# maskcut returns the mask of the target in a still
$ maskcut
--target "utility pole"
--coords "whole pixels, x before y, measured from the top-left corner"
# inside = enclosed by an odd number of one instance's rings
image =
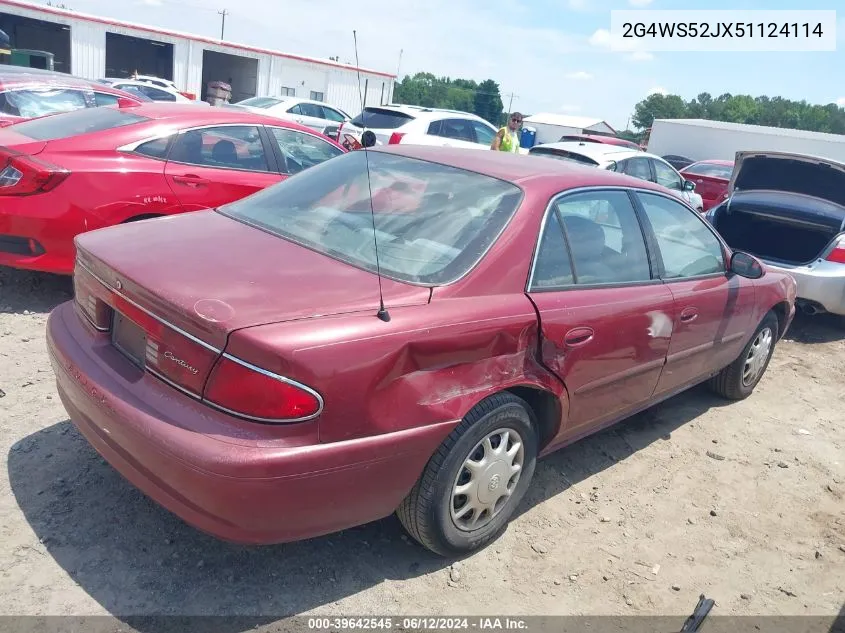
[[[507,96],[509,96],[508,115],[512,112],[512,107],[514,99],[518,99],[519,97],[517,94],[516,96],[513,92],[508,95]]]
[[[398,81],[400,79],[399,74],[400,74],[401,62],[403,53],[403,49],[400,49],[399,57],[397,66],[397,70],[396,77]]]
[[[222,16],[221,31],[220,41],[224,41],[225,23],[226,15],[228,15],[228,11],[225,9],[221,11],[218,11],[218,14]]]

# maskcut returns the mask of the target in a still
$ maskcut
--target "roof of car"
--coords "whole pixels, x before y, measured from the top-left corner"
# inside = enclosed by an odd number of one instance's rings
[[[372,151],[394,154],[468,170],[519,185],[538,184],[552,185],[557,190],[583,186],[629,186],[664,191],[659,185],[629,176],[567,161],[552,160],[538,156],[460,148],[401,144],[376,146]]]
[[[456,110],[439,108],[432,108],[420,106],[403,104],[384,104],[386,105],[366,106],[367,110],[379,109],[384,110],[391,110],[406,113],[421,118],[436,118],[451,114],[460,116],[464,118],[488,122],[478,115],[468,112]]]
[[[127,112],[158,121],[176,123],[180,126],[200,126],[212,124],[226,124],[247,123],[289,128],[304,131],[315,134],[314,130],[291,121],[283,120],[276,117],[263,115],[247,110],[228,108],[210,107],[192,103],[176,104],[169,102],[152,102],[122,109]]]
[[[77,77],[72,75],[36,69],[24,69],[30,72],[9,71],[7,66],[0,66],[0,88],[5,89],[42,86],[46,88],[55,88],[59,87],[76,88],[86,87],[95,88],[99,91],[135,98],[125,92],[112,88],[110,85]]]
[[[530,151],[539,148],[546,148],[580,154],[596,161],[607,160],[622,160],[631,156],[645,156],[643,152],[622,146],[584,141],[569,141],[565,142],[557,142],[544,144],[533,147]]]

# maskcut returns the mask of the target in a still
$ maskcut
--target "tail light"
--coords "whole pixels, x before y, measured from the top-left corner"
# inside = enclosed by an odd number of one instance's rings
[[[845,236],[840,236],[837,240],[832,251],[827,255],[826,260],[827,261],[838,263],[845,264]]]
[[[392,133],[389,139],[388,144],[399,144],[404,136],[405,134],[403,133],[396,132]]]
[[[203,400],[209,404],[234,415],[258,421],[281,423],[299,421],[316,417],[322,409],[323,403],[321,397],[313,390],[305,386],[254,366],[228,355],[224,354],[217,361],[207,381]]]
[[[103,331],[108,331],[111,318],[111,309],[102,299],[103,289],[102,285],[77,265],[73,276],[74,294],[74,299],[77,307],[96,330]]]
[[[0,148],[0,166],[4,166],[0,172],[0,196],[16,196],[31,195],[50,191],[63,182],[70,174],[68,170],[24,154],[5,148]]]

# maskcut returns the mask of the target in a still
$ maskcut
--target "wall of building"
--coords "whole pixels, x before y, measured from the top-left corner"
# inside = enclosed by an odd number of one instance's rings
[[[392,101],[394,78],[364,72],[360,73],[360,92],[357,71],[282,56],[249,51],[239,47],[198,41],[177,35],[149,32],[143,29],[114,24],[106,24],[32,8],[10,5],[0,2],[0,11],[66,25],[71,27],[71,74],[90,79],[96,79],[106,76],[106,31],[173,44],[173,79],[177,86],[202,98],[206,92],[206,86],[202,86],[204,49],[258,60],[257,77],[250,77],[246,83],[254,84],[257,95],[283,95],[282,87],[294,89],[297,97],[310,98],[312,92],[321,93],[325,101],[346,111],[353,116],[361,110],[361,93],[366,89],[366,105],[377,105]]]

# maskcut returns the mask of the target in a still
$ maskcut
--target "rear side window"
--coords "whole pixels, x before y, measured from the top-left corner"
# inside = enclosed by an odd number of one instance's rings
[[[0,110],[4,113],[10,115],[31,118],[62,112],[70,111],[87,107],[84,91],[73,89],[56,89],[32,90],[11,90],[0,95]]]
[[[84,109],[58,114],[52,116],[19,123],[14,126],[15,132],[36,140],[48,141],[93,133],[149,121],[149,118],[129,113],[125,111],[105,107]]]
[[[401,112],[377,108],[365,108],[363,112],[357,116],[352,120],[352,124],[361,127],[380,129],[396,129],[414,120],[414,116]]]
[[[119,97],[115,95],[99,92],[94,92],[96,106],[100,107],[101,106],[116,105],[118,101]]]
[[[158,159],[166,159],[172,138],[174,137],[171,136],[166,137],[147,142],[137,147],[135,151],[136,153]]]

